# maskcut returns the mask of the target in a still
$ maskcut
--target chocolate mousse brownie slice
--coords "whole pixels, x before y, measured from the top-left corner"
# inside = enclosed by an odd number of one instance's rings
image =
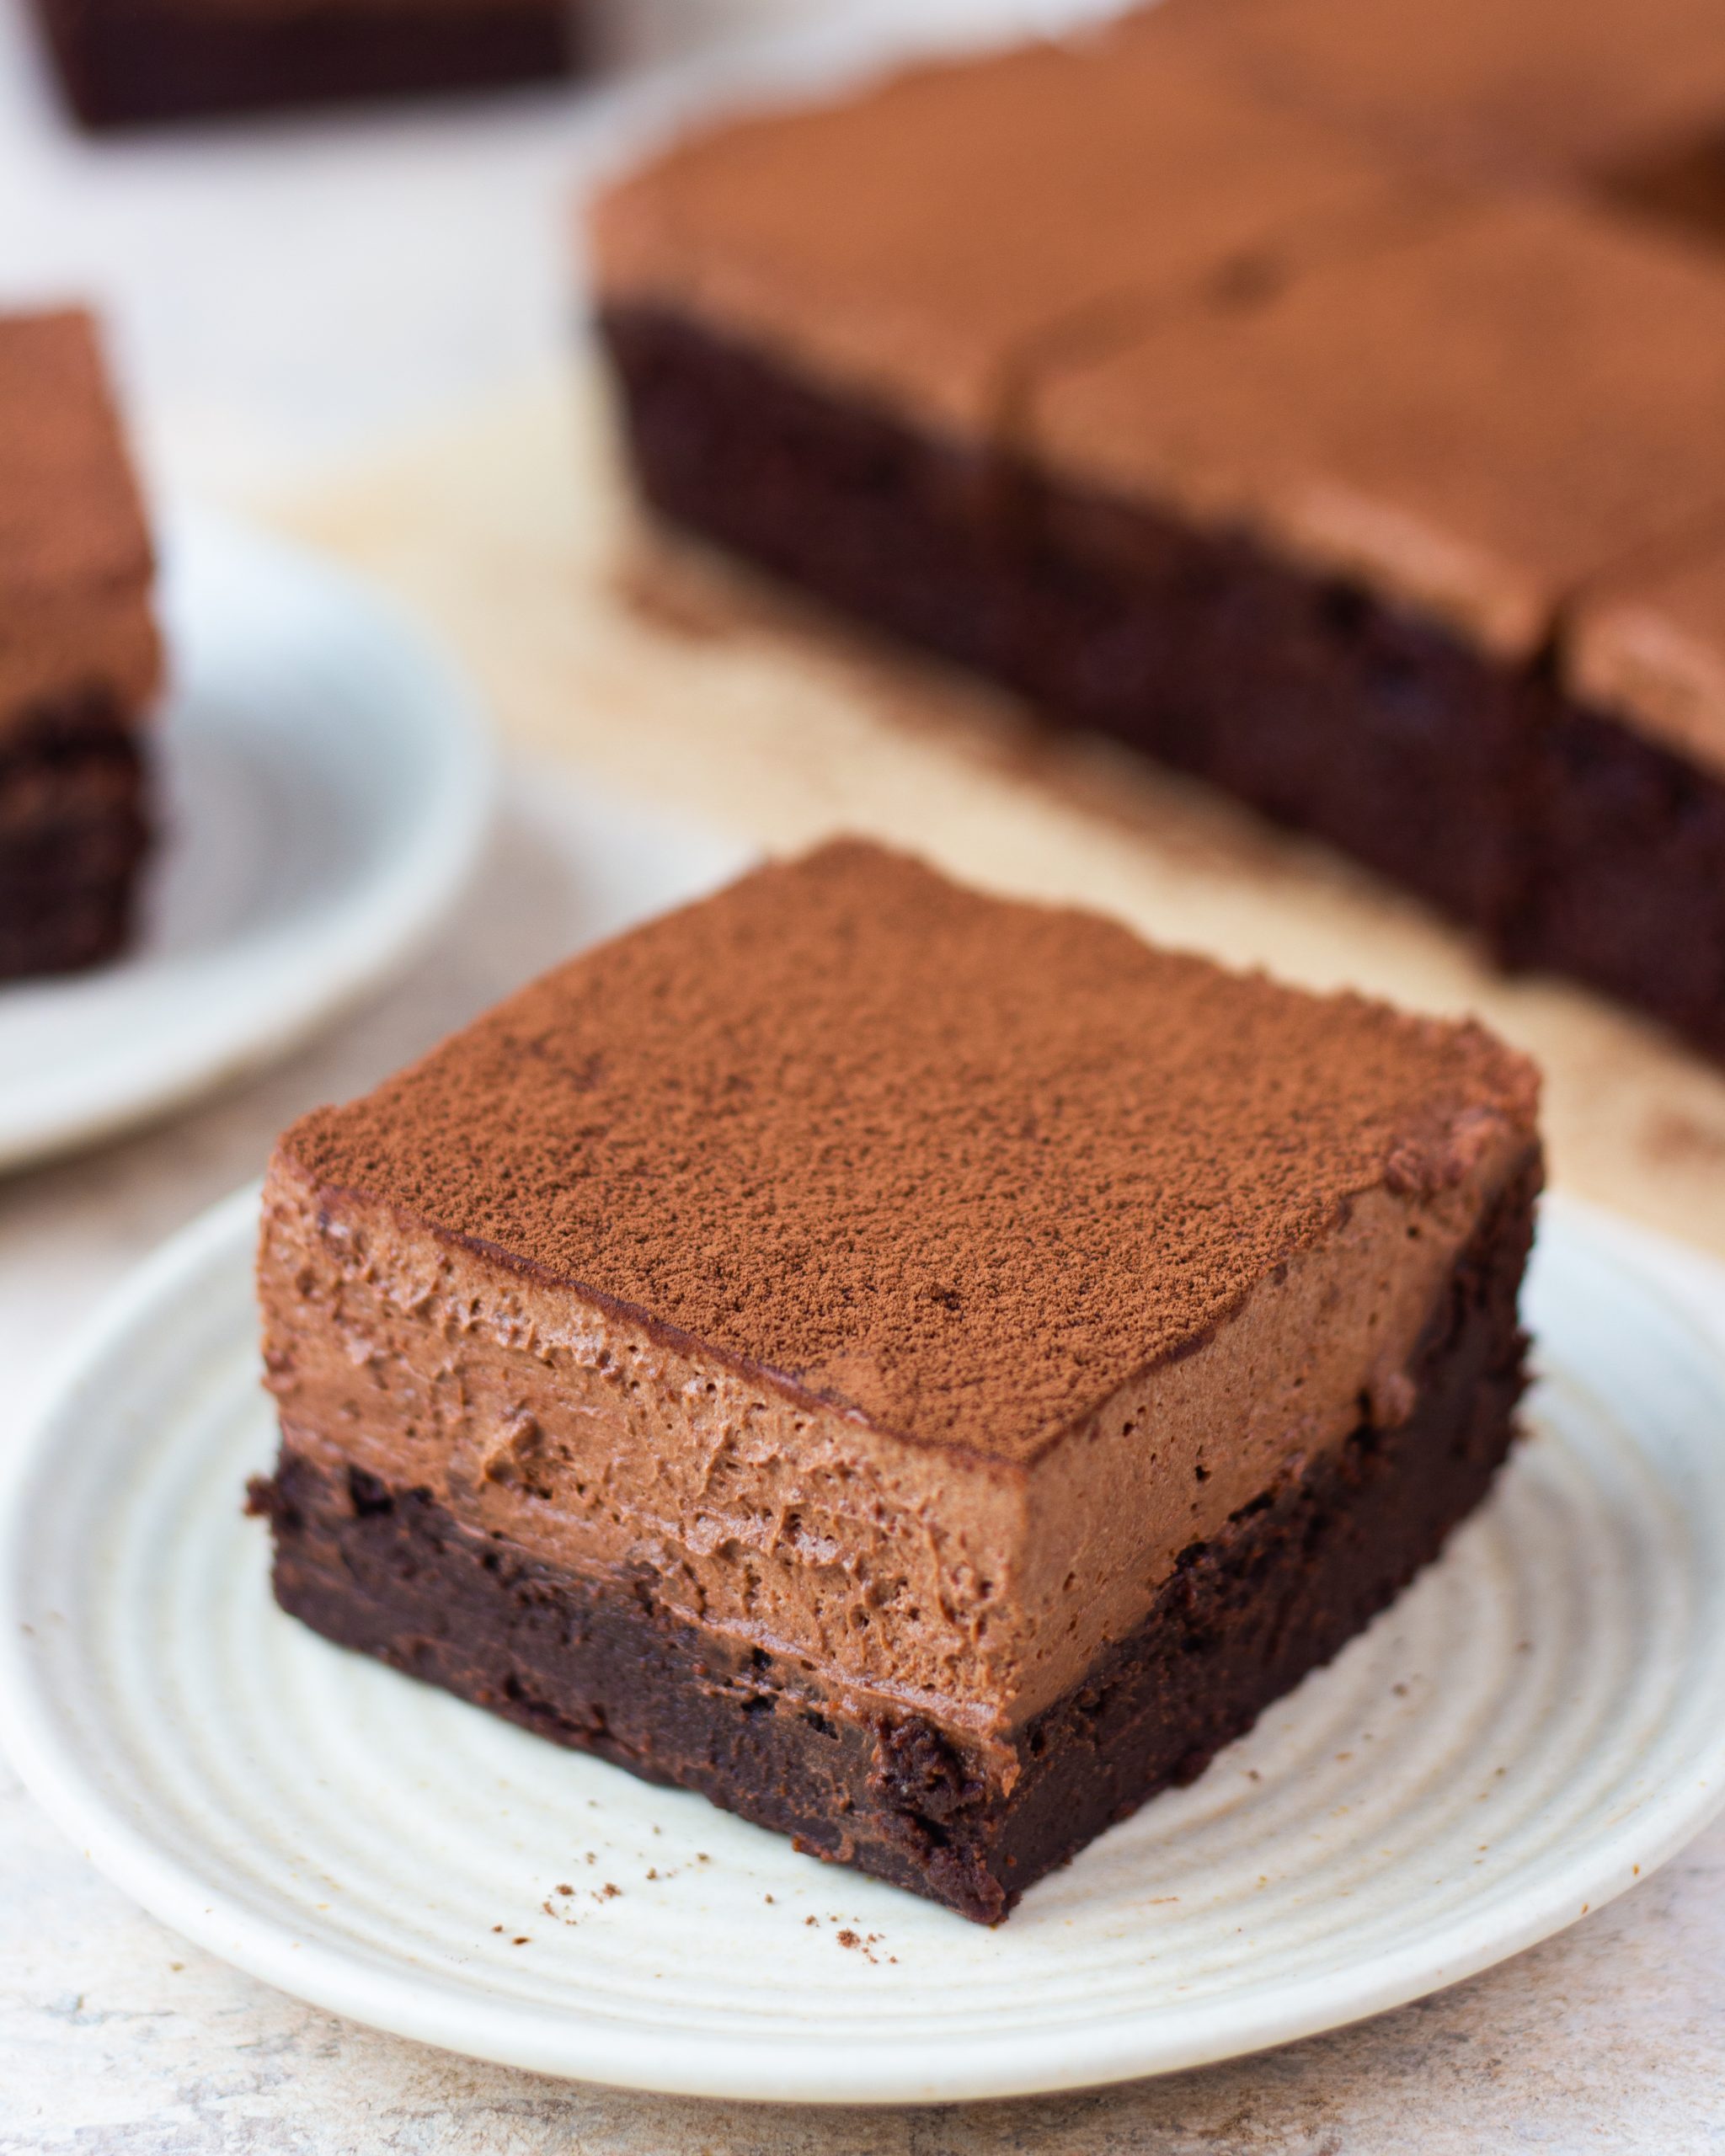
[[[148,532],[89,317],[78,311],[0,317],[0,979],[84,967],[115,954],[128,936],[137,875],[147,841],[146,719],[161,667],[151,607],[152,558]]]
[[[987,58],[923,67],[837,102],[751,119],[692,138],[614,189],[599,205],[594,230],[601,330],[622,388],[624,419],[644,489],[658,508],[835,601],[969,664],[1006,667],[1016,601],[1002,557],[1012,521],[992,451],[1034,361],[1051,350],[1091,350],[1188,295],[1350,244],[1426,205],[1427,192],[1321,123],[1267,106],[1167,40],[1123,27],[1068,46],[1032,45]]]
[[[253,1499],[273,1522],[278,1599],[314,1628],[564,1743],[702,1794],[812,1850],[993,1922],[1033,1883],[1162,1786],[1187,1779],[1388,1603],[1483,1495],[1509,1444],[1524,1375],[1515,1305],[1541,1172],[1532,1069],[1474,1025],[1408,1018],[1351,995],[1316,997],[1151,947],[1103,918],[978,895],[903,857],[853,841],[772,868],[564,965],[360,1102],[308,1115],[283,1137],[268,1177],[259,1262],[267,1374],[282,1426],[279,1465]]]
[[[35,0],[68,103],[83,125],[92,130],[295,106],[426,95],[490,88],[569,74],[579,63],[577,0]]]

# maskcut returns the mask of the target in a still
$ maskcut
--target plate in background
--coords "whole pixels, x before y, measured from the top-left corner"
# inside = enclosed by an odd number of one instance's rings
[[[1162,1796],[1037,1886],[996,1932],[813,1859],[686,1793],[650,1787],[323,1641],[270,1600],[264,1529],[239,1512],[243,1481],[272,1455],[272,1421],[258,1384],[250,1281],[256,1192],[232,1198],[162,1250],[93,1328],[14,1465],[0,1509],[0,1711],[18,1768],[42,1803],[114,1881],[187,1937],[288,1992],[371,2025],[510,2065],[648,2089],[728,2097],[905,2102],[1049,2091],[1196,2065],[1337,2025],[1450,1984],[1573,1922],[1673,1854],[1725,1801],[1725,1363],[1605,1215],[1548,1201],[1527,1300],[1541,1347],[1532,1428],[1489,1502],[1407,1594],[1188,1789]]]
[[[403,616],[334,565],[227,519],[197,513],[168,519],[163,535],[160,602],[174,679],[157,727],[162,841],[149,869],[141,936],[134,950],[116,962],[75,976],[0,985],[0,1168],[16,1166],[111,1136],[285,1053],[401,967],[451,906],[475,863],[489,819],[493,781],[490,756],[473,695]]]

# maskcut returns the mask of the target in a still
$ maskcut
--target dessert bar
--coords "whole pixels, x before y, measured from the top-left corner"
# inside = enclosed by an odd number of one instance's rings
[[[981,896],[874,846],[842,841],[628,934],[547,976],[361,1101],[307,1116],[280,1140],[267,1183],[259,1263],[267,1374],[280,1415],[280,1458],[253,1502],[273,1523],[277,1598],[319,1632],[650,1780],[677,1784],[841,1861],[987,1920],[1161,1787],[1186,1780],[1387,1604],[1485,1493],[1510,1441],[1524,1375],[1515,1304],[1541,1172],[1531,1067],[1474,1025],[1409,1018],[1354,996],[1314,996],[1157,949],[1101,917]]]
[[[161,665],[151,606],[152,554],[144,517],[89,317],[77,311],[0,317],[0,979],[81,969],[114,955],[126,942],[148,833],[146,719]]]
[[[1450,0],[1438,7],[1417,0],[1168,0],[1169,24],[1186,42],[1215,51],[1261,93],[1343,124],[1395,152],[1514,179],[1575,179],[1610,171],[1725,120],[1725,14],[1712,0]],[[1145,21],[1160,36],[1159,7]]]

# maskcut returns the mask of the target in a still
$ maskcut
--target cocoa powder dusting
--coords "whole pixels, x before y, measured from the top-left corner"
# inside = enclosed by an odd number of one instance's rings
[[[691,1337],[732,1364],[836,1404],[915,1440],[1025,1460],[1128,1376],[1194,1347],[1273,1268],[1322,1235],[1359,1192],[1439,1187],[1464,1173],[1485,1124],[1533,1123],[1534,1070],[1477,1026],[1405,1017],[1354,995],[1318,997],[1156,948],[1099,916],[986,898],[872,844],[843,840],[633,931],[555,970],[357,1103],[313,1112],[287,1133],[283,1149],[321,1188],[368,1194],[435,1229]]]

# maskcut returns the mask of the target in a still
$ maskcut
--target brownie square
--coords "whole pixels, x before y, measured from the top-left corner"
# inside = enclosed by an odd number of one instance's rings
[[[0,979],[75,969],[113,956],[126,942],[148,832],[144,719],[160,674],[160,649],[149,604],[152,561],[143,513],[89,316],[68,311],[0,317]]]
[[[1649,1010],[1721,1057],[1725,1052],[1725,529],[1595,585],[1573,610],[1564,647],[1565,693],[1540,737],[1534,763],[1527,896],[1514,924],[1516,960],[1574,974]]]
[[[1507,1446],[1523,1378],[1514,1304],[1540,1172],[1532,1070],[1475,1027],[1406,1018],[1355,997],[1313,997],[1151,947],[1103,919],[975,894],[900,857],[851,841],[755,876],[560,968],[362,1101],[307,1116],[282,1139],[269,1177],[259,1260],[266,1368],[282,1423],[279,1466],[254,1498],[274,1521],[277,1597],[315,1628],[563,1742],[705,1795],[809,1849],[994,1921],[1040,1876],[1167,1782],[1185,1779],[1386,1603],[1481,1497]]]

